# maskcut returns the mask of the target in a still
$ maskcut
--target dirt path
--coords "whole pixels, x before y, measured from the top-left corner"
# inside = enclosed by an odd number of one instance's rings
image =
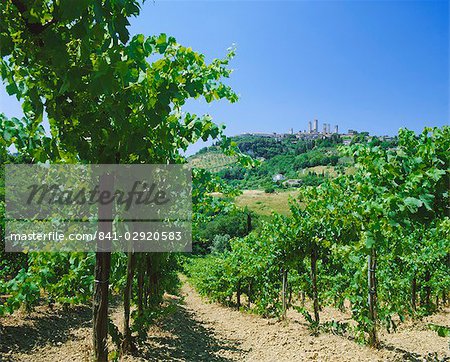
[[[290,321],[287,323],[264,319],[204,301],[185,281],[181,291],[182,298],[168,296],[169,302],[174,304],[174,313],[165,318],[150,329],[149,338],[138,346],[138,351],[132,356],[126,356],[120,360],[128,362],[139,361],[282,361],[450,361],[449,340],[441,337],[417,324],[413,327],[406,324],[398,333],[382,336],[383,348],[379,350],[374,350],[356,343],[343,337],[325,333],[315,337],[310,335],[303,317],[293,311],[288,316]],[[0,319],[0,361],[88,361],[91,353],[90,341],[90,310],[82,306],[66,312],[60,311],[51,311],[41,306],[30,315],[17,315]],[[121,325],[121,308],[114,308],[111,314],[116,324]],[[445,324],[450,314],[444,313],[433,317],[436,323]],[[324,317],[335,317],[333,310],[324,310]]]
[[[180,309],[188,316],[188,320],[193,320],[210,334],[211,341],[215,341],[209,350],[210,356],[219,361],[371,361],[399,361],[408,360],[412,361],[437,360],[428,353],[436,352],[439,360],[450,359],[449,340],[437,336],[434,332],[427,330],[411,330],[407,324],[399,333],[382,336],[383,348],[379,350],[374,350],[356,343],[343,337],[330,334],[322,334],[316,337],[311,335],[302,316],[292,310],[288,316],[289,322],[285,323],[264,319],[215,304],[205,302],[189,284],[184,283],[182,291],[184,298],[184,305],[180,305]],[[173,330],[177,330],[177,315],[173,315]],[[199,358],[183,359],[188,361],[205,360],[215,360],[210,358],[203,359]],[[324,317],[329,316],[334,312],[325,310]],[[443,323],[443,318],[448,317],[447,313],[439,322]],[[199,348],[199,352],[205,349]]]

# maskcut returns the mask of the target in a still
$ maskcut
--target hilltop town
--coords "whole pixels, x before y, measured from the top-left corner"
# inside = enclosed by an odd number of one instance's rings
[[[359,135],[365,136],[371,138],[368,132],[361,132],[351,129],[350,129],[345,133],[339,133],[339,125],[337,124],[332,127],[330,123],[323,123],[321,130],[319,127],[319,122],[317,119],[308,122],[308,129],[295,132],[291,127],[288,133],[275,133],[249,132],[238,135],[234,137],[246,137],[251,136],[265,138],[272,138],[276,140],[280,140],[286,138],[294,138],[302,140],[309,140],[329,138],[336,135],[342,138],[343,144],[349,144],[354,136]],[[380,140],[387,141],[393,140],[391,136],[385,135],[378,137]]]
[[[295,132],[292,127],[287,133],[263,133],[259,132],[245,133],[231,137],[241,152],[248,155],[261,162],[260,166],[253,169],[246,169],[239,165],[235,158],[223,154],[217,145],[205,147],[189,158],[190,166],[203,168],[216,173],[230,184],[241,189],[271,189],[275,185],[289,187],[297,187],[301,185],[317,185],[323,182],[326,178],[339,173],[352,172],[353,159],[339,154],[338,145],[348,145],[352,143],[365,143],[378,144],[385,148],[395,147],[395,138],[388,136],[373,136],[368,132],[358,131],[350,129],[345,133],[339,133],[339,125],[333,126],[329,123],[323,123],[319,129],[319,121],[317,119],[308,122],[307,130]]]

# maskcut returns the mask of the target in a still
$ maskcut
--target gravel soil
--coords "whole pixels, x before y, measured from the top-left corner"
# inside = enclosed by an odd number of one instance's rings
[[[450,340],[439,336],[427,328],[428,323],[450,325],[450,309],[419,321],[403,323],[395,333],[381,333],[381,348],[375,349],[360,345],[348,338],[330,333],[322,333],[317,336],[312,336],[302,315],[293,310],[288,312],[288,321],[282,322],[249,314],[211,303],[204,299],[184,280],[180,296],[167,296],[167,303],[173,305],[171,314],[163,318],[150,328],[147,339],[138,343],[136,352],[131,355],[120,357],[119,361],[259,361],[431,361],[450,361]],[[0,318],[0,361],[39,361],[46,362],[69,361],[90,361],[91,350],[91,312],[89,306],[80,306],[67,309],[39,306],[31,313],[16,313],[11,316]],[[332,308],[325,308],[321,313],[322,320],[347,320],[348,316]],[[122,326],[122,309],[118,306],[111,309],[112,319],[118,326]]]

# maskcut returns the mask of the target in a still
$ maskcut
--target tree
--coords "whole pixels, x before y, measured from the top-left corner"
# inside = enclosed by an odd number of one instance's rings
[[[358,168],[353,186],[357,191],[361,200],[359,211],[363,221],[363,232],[367,249],[369,294],[368,299],[369,317],[371,321],[370,337],[369,341],[371,345],[377,345],[377,289],[376,274],[378,253],[383,252],[389,253],[391,238],[395,237],[395,230],[400,227],[406,229],[408,233],[414,233],[420,225],[429,228],[435,221],[449,216],[448,205],[449,201],[448,186],[450,182],[448,151],[450,147],[450,128],[446,126],[441,129],[437,128],[425,128],[422,133],[417,137],[414,132],[404,129],[400,129],[398,137],[398,148],[385,150],[379,146],[363,145],[355,145],[352,151]]]
[[[397,328],[396,314],[402,322],[407,314],[413,317],[431,313],[439,306],[448,302],[450,253],[449,222],[449,171],[450,127],[426,129],[419,135],[407,130],[400,130],[396,148],[387,148],[379,144],[356,145],[346,150],[355,160],[355,175],[344,175],[326,180],[318,187],[300,187],[298,202],[291,202],[291,217],[284,218],[274,215],[258,229],[243,238],[231,239],[231,252],[213,256],[211,263],[192,268],[197,286],[204,294],[231,300],[236,292],[239,305],[241,293],[247,291],[252,300],[253,310],[263,315],[283,315],[286,306],[285,297],[280,304],[279,299],[295,282],[302,292],[308,291],[313,303],[314,316],[297,306],[312,326],[328,328],[327,322],[319,326],[320,305],[330,304],[344,310],[349,302],[352,316],[358,325],[353,330],[358,341],[368,341],[371,346],[378,345],[378,330],[383,325],[389,330]],[[218,265],[213,274],[207,274],[212,265]]]
[[[82,163],[171,163],[184,162],[180,152],[200,138],[219,137],[222,131],[209,117],[182,113],[181,108],[188,98],[204,97],[207,102],[223,98],[235,103],[237,97],[230,87],[222,83],[220,79],[229,77],[231,71],[226,67],[235,53],[232,49],[225,59],[217,59],[207,64],[203,55],[176,43],[175,39],[164,34],[148,37],[138,33],[130,39],[128,18],[139,14],[139,2],[134,0],[118,2],[102,0],[86,0],[75,5],[68,1],[39,0],[31,3],[18,0],[8,0],[0,4],[2,17],[0,24],[0,70],[8,92],[22,101],[24,114],[29,122],[27,131],[15,140],[22,143],[40,127],[45,114],[51,127],[51,136],[42,138],[47,148],[43,150],[39,144],[29,144],[37,162]],[[96,264],[94,314],[95,358],[102,361],[107,359],[106,338],[110,253],[97,253]],[[9,126],[16,127],[17,120],[12,119]],[[148,61],[149,57],[157,57],[153,64]],[[4,133],[3,138],[8,139],[8,133]]]

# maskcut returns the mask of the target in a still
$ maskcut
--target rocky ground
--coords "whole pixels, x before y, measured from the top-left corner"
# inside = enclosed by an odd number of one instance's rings
[[[330,333],[322,333],[317,336],[311,335],[306,322],[302,316],[295,311],[290,311],[287,322],[266,319],[204,301],[188,283],[184,282],[180,296],[167,296],[168,303],[173,304],[173,312],[150,329],[148,339],[138,345],[138,350],[132,355],[118,358],[122,361],[268,361],[450,361],[450,353],[449,338],[438,337],[437,333],[426,328],[428,323],[450,325],[450,309],[418,322],[402,324],[396,333],[381,333],[381,348],[375,349],[360,345],[348,338]],[[89,307],[80,306],[66,310],[59,308],[52,309],[41,306],[30,314],[20,313],[0,319],[0,361],[88,361],[91,354],[90,324],[91,312]],[[344,321],[348,316],[333,309],[326,308],[320,314],[324,321],[334,319]],[[114,322],[121,327],[122,315],[122,308],[114,307],[111,312]]]

